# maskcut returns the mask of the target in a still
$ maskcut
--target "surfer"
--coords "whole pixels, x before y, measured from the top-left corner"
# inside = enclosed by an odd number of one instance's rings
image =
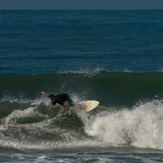
[[[52,105],[55,105],[57,103],[61,105],[65,108],[67,109],[68,113],[68,115],[71,115],[70,105],[71,106],[75,105],[74,104],[73,100],[70,98],[68,94],[64,93],[56,95],[50,94],[44,93],[46,92],[41,92],[41,94],[50,98],[51,100]]]

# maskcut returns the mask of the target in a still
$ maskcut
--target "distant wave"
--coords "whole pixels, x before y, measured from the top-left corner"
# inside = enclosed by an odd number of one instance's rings
[[[74,70],[70,70],[60,71],[57,73],[62,74],[70,73],[75,74],[88,74],[93,75],[98,73],[107,72],[121,72],[132,73],[132,71],[127,69],[126,69],[119,71],[121,70],[115,70],[117,69],[113,70],[109,70],[102,68],[98,67],[94,69],[86,69]]]

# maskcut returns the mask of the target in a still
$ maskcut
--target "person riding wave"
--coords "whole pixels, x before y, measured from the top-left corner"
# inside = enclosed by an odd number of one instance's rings
[[[64,93],[59,94],[55,95],[46,93],[45,92],[41,92],[41,94],[45,96],[50,98],[51,100],[52,105],[55,105],[57,103],[61,105],[65,108],[67,109],[68,113],[68,115],[72,115],[71,114],[70,106],[74,106],[74,102],[73,101],[68,94]]]

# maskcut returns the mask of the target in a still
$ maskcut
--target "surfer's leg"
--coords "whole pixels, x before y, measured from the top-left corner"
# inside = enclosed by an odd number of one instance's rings
[[[71,111],[69,106],[67,102],[64,102],[63,104],[64,108],[66,108],[68,112],[68,115],[71,115]]]

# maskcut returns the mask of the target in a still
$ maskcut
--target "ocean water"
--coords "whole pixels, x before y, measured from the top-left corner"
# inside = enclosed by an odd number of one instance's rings
[[[59,10],[55,11],[27,10],[1,10],[0,13],[0,128],[0,162],[96,162],[101,162],[124,163],[135,162],[150,163],[163,162],[163,46],[163,10],[119,10],[115,11],[99,10]],[[41,96],[40,91],[57,94],[63,92],[68,93],[75,102],[86,100],[96,100],[100,101],[100,105],[92,111],[87,113],[76,107],[72,108],[72,116],[68,117],[66,110],[58,105],[52,106],[48,98]]]

